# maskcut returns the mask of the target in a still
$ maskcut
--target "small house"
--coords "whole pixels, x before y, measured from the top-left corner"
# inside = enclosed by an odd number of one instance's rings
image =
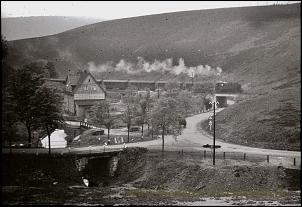
[[[92,105],[98,104],[101,101],[105,100],[106,96],[106,92],[103,86],[99,84],[90,72],[85,71],[74,75],[68,74],[65,81],[64,102],[64,107],[65,111],[72,115],[75,115],[83,119],[83,120],[87,118],[89,109]]]

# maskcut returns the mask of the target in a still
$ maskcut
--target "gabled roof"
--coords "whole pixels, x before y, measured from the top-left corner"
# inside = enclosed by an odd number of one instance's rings
[[[76,84],[75,84],[76,86],[74,90],[75,93],[77,90],[81,85],[86,78],[90,75],[96,84],[102,89],[105,94],[106,91],[105,90],[94,77],[90,72],[85,71],[85,72],[82,73],[79,78]]]
[[[70,85],[74,86],[77,85],[78,81],[79,81],[80,75],[68,75],[66,79],[66,82],[68,77],[69,79]]]

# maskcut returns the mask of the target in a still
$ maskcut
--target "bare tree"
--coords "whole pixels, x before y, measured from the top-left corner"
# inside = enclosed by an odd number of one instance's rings
[[[131,94],[128,94],[124,99],[126,106],[126,110],[124,111],[122,119],[124,123],[126,123],[127,128],[128,132],[127,135],[127,141],[129,144],[130,138],[130,129],[133,123],[135,123],[136,119],[137,119],[138,109],[137,98]]]

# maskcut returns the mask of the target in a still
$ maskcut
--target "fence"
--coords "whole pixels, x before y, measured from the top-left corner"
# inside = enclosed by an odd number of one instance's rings
[[[286,156],[258,154],[225,151],[216,149],[215,158],[217,161],[230,160],[246,161],[256,163],[271,163],[277,165],[281,165],[287,167],[301,168],[301,156]],[[179,159],[180,158],[191,158],[197,160],[203,161],[207,161],[212,160],[212,151],[207,149],[195,147],[193,151],[191,146],[165,146],[164,151],[164,157],[167,158]],[[52,148],[51,151],[52,154],[59,154],[63,155],[70,154],[91,154],[109,152],[120,151],[129,146],[125,145],[116,147],[103,145],[104,146],[91,146],[84,149],[67,147],[68,148]],[[5,148],[1,150],[4,153],[9,153],[11,149],[11,153],[21,153],[36,154],[36,155],[49,153],[47,148]],[[161,145],[153,145],[148,147],[149,150],[148,155],[150,156],[161,157]],[[224,163],[227,164],[227,162]]]
[[[301,167],[301,156],[284,156],[264,154],[257,154],[245,152],[239,152],[223,151],[223,149],[215,149],[215,159],[221,161],[225,160],[229,160],[246,161],[254,163],[268,163],[290,167]],[[189,158],[203,160],[213,160],[213,153],[210,149],[199,148],[195,146],[164,146],[164,156],[167,158]],[[153,145],[149,147],[149,152],[150,156],[161,156],[161,145]],[[195,147],[193,151],[192,147]]]
[[[101,147],[97,147],[99,148],[93,147],[88,147],[88,149],[83,149],[69,148],[71,147],[65,148],[52,148],[51,150],[51,154],[56,155],[82,155],[97,154],[101,154],[106,153],[123,151],[125,147],[108,148],[105,146]],[[2,148],[2,153],[7,154],[11,153],[14,154],[33,154],[38,156],[39,155],[48,154],[49,150],[48,148],[14,148],[8,149],[10,148],[4,148],[3,150]]]

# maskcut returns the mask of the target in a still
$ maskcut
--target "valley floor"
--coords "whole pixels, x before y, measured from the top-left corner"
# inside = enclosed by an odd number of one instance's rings
[[[170,135],[165,137],[165,151],[172,151],[197,152],[203,153],[205,149],[209,154],[211,151],[211,149],[202,147],[203,145],[208,144],[213,145],[213,137],[201,129],[201,123],[208,119],[209,116],[213,114],[212,111],[204,113],[198,114],[187,118],[187,127],[183,131],[181,135],[176,137]],[[225,152],[226,156],[239,156],[243,157],[245,152],[247,157],[256,157],[261,156],[265,160],[269,154],[269,161],[271,164],[280,165],[288,167],[300,168],[301,164],[301,152],[297,151],[275,150],[251,147],[240,145],[235,144],[227,143],[221,140],[216,140],[215,144],[221,146],[221,148],[216,149],[216,153],[222,155],[223,152]],[[159,138],[155,140],[141,142],[131,143],[126,143],[126,147],[144,147],[150,150],[161,150],[162,146],[162,140],[163,139]],[[75,152],[88,150],[97,151],[103,150],[103,146],[94,146],[90,147],[86,147],[74,148],[70,150]],[[111,146],[106,146],[107,150],[120,148],[119,149],[124,148],[124,145],[113,145]],[[294,157],[295,159],[296,166],[294,166]],[[218,109],[217,112],[218,112],[224,109]]]

